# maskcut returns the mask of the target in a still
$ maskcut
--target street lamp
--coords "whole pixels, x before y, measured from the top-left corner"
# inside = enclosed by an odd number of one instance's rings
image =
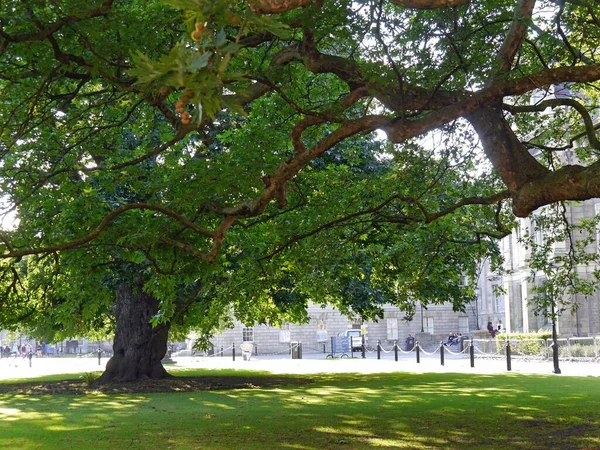
[[[559,348],[557,340],[556,324],[555,303],[555,299],[552,287],[550,292],[551,298],[551,308],[552,330],[552,336],[553,364],[554,366],[553,373],[557,374],[561,374],[561,371],[559,367]],[[550,268],[554,269],[557,267],[553,264],[551,264]]]
[[[553,362],[554,366],[553,373],[557,374],[561,374],[561,371],[559,367],[559,347],[557,341],[556,323],[555,306],[555,301],[553,296],[551,302],[552,327],[552,337],[553,345],[552,343],[553,355]]]

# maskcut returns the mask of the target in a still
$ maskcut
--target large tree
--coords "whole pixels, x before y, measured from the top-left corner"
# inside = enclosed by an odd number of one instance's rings
[[[166,376],[160,364],[170,326],[195,320],[209,330],[230,310],[248,320],[275,320],[285,312],[297,317],[304,301],[318,297],[368,316],[379,301],[394,295],[405,310],[412,310],[414,293],[431,302],[451,298],[459,308],[466,298],[452,288],[467,260],[492,247],[488,238],[505,234],[506,204],[521,218],[544,204],[599,195],[597,124],[593,122],[598,96],[600,23],[594,1],[451,2],[446,0],[310,1],[306,0],[200,1],[3,1],[0,11],[1,164],[0,181],[6,214],[16,213],[17,225],[2,234],[4,323],[29,320],[36,324],[51,320],[71,331],[100,325],[106,312],[116,318],[115,354],[105,374],[105,380]],[[376,130],[384,131],[387,144],[373,137]],[[230,293],[248,299],[238,305]],[[555,95],[562,88],[570,95]]]

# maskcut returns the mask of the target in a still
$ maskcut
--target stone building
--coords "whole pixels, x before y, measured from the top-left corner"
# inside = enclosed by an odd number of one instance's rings
[[[309,306],[308,311],[310,321],[306,324],[284,324],[280,327],[261,325],[247,327],[240,323],[228,330],[214,337],[211,341],[214,347],[214,352],[218,353],[223,349],[223,354],[230,355],[233,345],[239,353],[239,345],[244,342],[253,342],[257,354],[263,355],[288,353],[293,343],[302,342],[303,353],[331,353],[331,337],[342,336],[348,329],[361,329],[365,335],[365,342],[368,349],[375,349],[379,340],[384,350],[391,350],[396,341],[401,349],[406,349],[407,338],[417,339],[421,345],[431,347],[436,346],[451,333],[469,334],[475,328],[475,317],[473,308],[469,306],[465,312],[453,312],[451,304],[429,306],[427,309],[418,307],[412,321],[407,321],[403,313],[396,307],[388,306],[384,308],[384,317],[376,322],[370,322],[350,319],[331,307]],[[190,347],[194,340],[193,334],[190,338]]]
[[[532,271],[528,264],[530,250],[519,240],[526,232],[538,240],[543,239],[543,232],[535,227],[535,214],[531,218],[521,219],[512,234],[503,239],[500,244],[504,260],[504,274],[491,272],[488,261],[483,262],[480,275],[477,281],[478,289],[477,300],[474,304],[476,315],[482,329],[486,327],[488,322],[492,322],[495,326],[500,319],[508,332],[532,332],[551,328],[551,320],[548,315],[535,315],[531,301],[534,283],[541,283],[546,279],[543,273],[536,273],[532,282]],[[558,333],[563,337],[578,336],[592,336],[600,334],[600,299],[597,292],[590,296],[568,294],[569,298],[557,299],[557,304],[575,303],[577,307],[575,312],[563,312],[558,316],[556,324]],[[593,218],[600,213],[600,198],[579,202],[573,202],[566,205],[566,217],[570,223],[577,224],[583,219]],[[594,271],[599,268],[595,265],[581,265],[576,268],[581,278],[592,279]],[[568,250],[567,242],[560,242],[553,245],[553,255],[564,255]],[[586,251],[597,253],[600,249],[600,229],[592,245],[586,246]],[[571,232],[571,239],[577,241],[584,237],[580,231]],[[504,293],[499,292],[495,287],[501,287]]]

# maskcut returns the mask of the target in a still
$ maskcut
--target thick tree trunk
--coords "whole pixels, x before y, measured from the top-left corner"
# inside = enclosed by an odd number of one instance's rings
[[[135,291],[131,285],[122,285],[117,289],[116,302],[116,329],[113,347],[114,355],[108,362],[105,371],[97,382],[116,382],[131,381],[150,378],[158,379],[170,377],[160,362],[167,352],[167,341],[170,324],[160,324],[153,328],[150,322],[151,317],[158,312],[159,301],[155,298],[144,293],[140,284]]]

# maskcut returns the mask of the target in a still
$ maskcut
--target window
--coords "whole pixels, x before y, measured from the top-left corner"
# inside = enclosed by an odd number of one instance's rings
[[[434,318],[432,317],[425,317],[424,320],[424,332],[427,333],[433,334],[434,332]]]
[[[388,318],[387,321],[387,339],[390,340],[397,340],[398,338],[398,322],[397,318]]]
[[[504,312],[504,293],[500,284],[494,283],[492,285],[492,293],[494,301],[493,307],[495,312],[500,313]]]
[[[596,224],[596,238],[597,250],[600,251],[600,221],[597,216],[600,216],[600,203],[596,203],[594,204],[596,220],[599,220]]]
[[[290,327],[289,323],[282,323],[280,327],[279,334],[279,342],[282,343],[289,343],[291,340],[291,336]]]
[[[469,326],[469,318],[467,317],[459,317],[458,320],[458,332],[462,334],[463,333],[467,333],[470,331]]]
[[[254,331],[253,327],[249,328],[244,327],[242,331],[242,341],[245,342],[253,342],[254,340]]]
[[[326,342],[328,339],[327,328],[327,324],[326,320],[320,319],[318,321],[317,319],[317,324],[316,341],[319,342]]]

